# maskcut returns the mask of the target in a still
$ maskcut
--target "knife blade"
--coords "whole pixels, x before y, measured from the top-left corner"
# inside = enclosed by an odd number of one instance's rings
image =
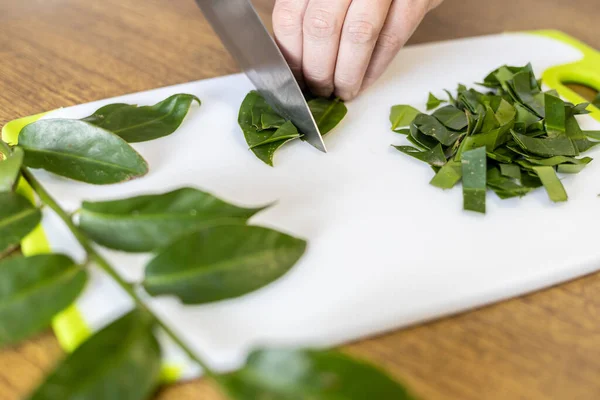
[[[262,22],[258,14],[249,0],[195,0],[205,17],[220,38],[223,44],[271,107],[285,118],[292,121],[304,136],[305,140],[321,151],[326,152],[326,148],[318,127],[305,98],[289,66],[277,45]]]

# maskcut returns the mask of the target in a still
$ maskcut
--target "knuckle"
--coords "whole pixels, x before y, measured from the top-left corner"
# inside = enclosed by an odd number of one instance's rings
[[[315,10],[308,11],[304,21],[304,33],[308,36],[317,39],[327,39],[336,35],[338,23],[334,14],[324,9],[315,9]]]
[[[302,19],[301,10],[297,9],[297,1],[284,1],[278,3],[273,12],[273,29],[276,34],[285,36],[294,35],[299,35],[302,31]]]
[[[377,44],[380,47],[387,50],[394,50],[394,51],[398,50],[402,47],[403,43],[401,39],[397,34],[388,32],[382,32],[379,36]]]
[[[338,74],[335,78],[335,86],[346,91],[354,91],[361,86],[361,80],[357,76],[345,74]]]
[[[355,20],[347,23],[346,32],[351,42],[355,44],[362,44],[371,43],[378,39],[379,34],[378,30],[373,23],[365,20]]]

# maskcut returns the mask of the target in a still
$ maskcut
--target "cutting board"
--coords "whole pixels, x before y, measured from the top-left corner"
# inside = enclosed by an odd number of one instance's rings
[[[401,52],[383,78],[362,96],[348,105],[348,118],[325,139],[330,153],[324,155],[300,140],[286,146],[276,154],[274,169],[260,162],[248,149],[236,121],[239,106],[253,85],[241,74],[143,92],[53,111],[42,118],[82,118],[107,103],[121,102],[151,105],[175,93],[193,93],[204,101],[201,107],[194,106],[178,132],[166,138],[132,145],[148,160],[151,171],[146,177],[123,184],[99,187],[67,180],[42,171],[34,173],[66,209],[75,211],[83,200],[103,200],[165,191],[184,186],[198,187],[239,205],[254,206],[277,202],[271,208],[252,219],[251,223],[275,228],[309,240],[307,253],[287,276],[261,290],[241,298],[208,305],[183,307],[175,298],[147,299],[151,308],[166,321],[215,369],[226,371],[240,366],[249,351],[258,346],[333,346],[498,301],[553,285],[600,269],[600,248],[592,221],[600,221],[600,160],[594,162],[579,175],[562,177],[570,197],[568,203],[552,204],[542,189],[522,199],[500,200],[490,191],[486,216],[463,211],[461,186],[445,192],[427,184],[434,173],[423,164],[394,150],[390,145],[406,143],[403,137],[390,131],[389,110],[393,104],[409,104],[424,110],[428,91],[444,98],[443,88],[454,89],[458,83],[472,85],[501,64],[523,65],[531,61],[537,74],[571,101],[579,101],[572,92],[560,85],[562,81],[581,81],[600,89],[600,57],[592,49],[556,31],[496,35],[408,47]],[[80,300],[57,319],[54,326],[60,342],[70,351],[92,333],[132,307],[131,301],[103,272],[92,268],[92,279]],[[42,227],[23,243],[26,254],[49,250],[63,252],[83,261],[83,252],[64,225],[46,209]],[[166,375],[172,379],[196,376],[201,372],[164,338]],[[128,281],[140,280],[148,255],[132,255],[101,250]],[[14,140],[22,125],[40,116],[8,124],[3,137]],[[600,129],[600,124],[588,115],[580,120],[585,129]],[[600,159],[600,148],[589,155]]]

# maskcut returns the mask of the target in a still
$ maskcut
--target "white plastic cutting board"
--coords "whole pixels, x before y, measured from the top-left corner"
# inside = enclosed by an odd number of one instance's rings
[[[150,301],[151,307],[175,328],[215,369],[228,370],[241,365],[248,351],[257,346],[332,346],[511,297],[590,273],[600,267],[600,248],[592,221],[600,221],[600,160],[594,162],[579,175],[565,177],[563,181],[571,199],[565,204],[551,204],[543,188],[524,198],[501,201],[489,192],[487,216],[462,211],[461,186],[445,192],[429,185],[433,172],[425,165],[393,149],[389,145],[406,143],[405,138],[390,131],[389,111],[392,104],[411,104],[423,110],[429,90],[443,98],[443,88],[454,89],[459,82],[469,86],[503,63],[518,65],[532,62],[537,74],[554,65],[579,60],[580,52],[558,41],[528,34],[509,34],[410,47],[402,51],[384,77],[358,100],[348,104],[349,114],[340,126],[325,139],[330,153],[323,154],[299,140],[277,152],[274,169],[265,165],[249,151],[236,121],[239,105],[252,86],[242,74],[170,87],[64,109],[51,113],[48,117],[85,117],[99,107],[115,101],[151,105],[170,95],[182,92],[195,94],[204,101],[201,107],[194,106],[180,130],[169,137],[133,146],[149,161],[151,171],[145,178],[119,185],[98,187],[62,179],[39,170],[35,173],[66,209],[76,210],[83,199],[99,200],[166,191],[187,185],[201,188],[235,203],[254,207],[277,201],[276,205],[253,219],[252,223],[277,228],[310,241],[306,255],[287,276],[266,288],[242,298],[204,306],[183,307],[173,297]],[[97,270],[78,305],[88,327],[99,328],[132,306],[126,296]],[[82,253],[60,221],[48,213],[43,224],[54,250],[67,252],[81,259]],[[127,279],[140,280],[147,256],[102,251]],[[165,354],[169,362],[186,362],[179,352],[172,349]],[[586,129],[598,129],[599,124],[586,117],[581,120]],[[183,376],[192,376],[200,372],[190,366]]]

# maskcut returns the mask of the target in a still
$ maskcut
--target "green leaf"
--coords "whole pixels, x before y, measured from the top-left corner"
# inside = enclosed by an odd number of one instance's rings
[[[280,116],[276,113],[271,110],[262,114],[261,119],[261,127],[263,130],[270,129],[278,129],[287,122],[284,118]]]
[[[76,180],[94,184],[108,184],[122,182],[145,175],[148,171],[148,166],[144,159],[120,137],[106,130],[85,122],[74,120],[51,119],[36,122],[26,126],[19,135],[19,144],[25,151],[24,164],[32,168],[42,168],[59,175]]]
[[[179,237],[202,228],[226,224],[245,224],[248,219],[265,208],[241,208],[225,202],[205,192],[191,188],[182,188],[165,194],[140,196],[127,199],[102,202],[84,202],[80,214],[80,228],[94,241],[109,248],[131,252],[148,252],[167,245]]]
[[[600,93],[598,93],[598,94],[592,102],[591,104],[597,108],[600,108]]]
[[[481,126],[481,132],[483,133],[491,131],[500,127],[501,126],[497,119],[493,110],[488,104],[486,106],[483,118],[480,115],[480,120],[482,121]]]
[[[579,124],[577,120],[573,115],[566,120],[566,136],[571,139],[575,146],[579,152],[584,152],[594,147],[600,143],[600,142],[591,142],[581,129]]]
[[[87,281],[87,272],[67,256],[55,254],[46,254],[27,258],[23,257],[12,257],[0,263],[0,348],[4,346],[17,343],[39,333],[49,327],[53,317],[73,303],[82,291]]]
[[[392,125],[392,130],[395,131],[399,128],[410,126],[413,122],[416,117],[422,112],[408,105],[396,105],[392,107],[390,117],[390,121]]]
[[[501,199],[505,199],[523,196],[534,190],[534,187],[524,186],[526,185],[521,186],[512,178],[502,175],[500,171],[496,168],[490,168],[487,173],[487,186],[498,195]],[[522,176],[519,180],[523,180]]]
[[[0,160],[0,192],[8,192],[13,190],[17,182],[20,175],[20,169],[23,163],[24,153],[22,149],[17,146],[4,160]]]
[[[410,127],[410,134],[407,138],[409,141],[418,147],[426,149],[432,149],[440,143],[434,138],[423,134],[413,122]]]
[[[134,105],[114,104],[103,107],[98,110],[91,116],[83,120],[110,131],[118,135],[129,143],[147,141],[170,135],[179,128],[194,101],[202,104],[196,96],[188,94],[176,94],[152,106],[139,107]]]
[[[575,156],[579,155],[579,152],[572,141],[567,136],[560,136],[553,138],[546,138],[542,139],[536,138],[531,138],[513,131],[512,134],[515,141],[522,149],[530,153],[545,157],[560,156]]]
[[[511,178],[518,180],[521,180],[521,170],[519,166],[514,164],[500,164],[500,171],[502,175]]]
[[[144,400],[148,398],[159,384],[161,361],[160,347],[153,333],[153,324],[149,317],[138,311],[134,311],[101,330],[85,342],[65,359],[58,367],[32,395],[29,400],[53,400],[62,399],[103,400],[111,399]]]
[[[348,111],[344,103],[338,98],[333,99],[321,98],[316,98],[308,101],[308,104],[318,126],[321,134],[324,135],[328,133],[336,127],[345,117]]]
[[[454,187],[462,178],[462,166],[460,161],[450,160],[438,171],[434,177],[430,182],[430,184],[436,187],[443,189],[450,189]]]
[[[415,400],[401,384],[394,381],[385,373],[366,363],[355,360],[335,351],[283,350],[275,349],[256,351],[251,353],[244,368],[238,371],[218,378],[218,382],[231,400],[256,400],[260,399],[295,400],[307,399],[318,400]]]
[[[557,175],[553,167],[547,166],[537,166],[532,168],[533,169],[543,184],[547,192],[550,199],[554,202],[560,202],[567,201],[568,197],[563,185]]]
[[[450,131],[440,122],[435,117],[424,114],[419,114],[415,119],[413,123],[418,129],[423,134],[434,138],[445,146],[452,146],[458,139],[462,135],[458,132],[454,132]]]
[[[517,111],[515,107],[502,98],[499,105],[499,106],[495,113],[495,116],[500,126],[505,126],[514,123],[515,119],[517,115]]]
[[[595,140],[600,140],[600,130],[598,131],[583,131],[583,133],[586,137],[591,138]]]
[[[252,145],[250,148],[251,149],[264,145],[282,141],[285,141],[300,138],[300,134],[295,126],[291,121],[287,121],[279,128],[268,138],[261,142]]]
[[[294,139],[281,140],[276,142],[261,145],[257,145],[269,139],[275,132],[275,130],[258,130],[253,124],[253,112],[256,102],[267,104],[257,91],[251,91],[245,98],[241,106],[238,118],[238,122],[244,134],[246,140],[251,150],[257,157],[268,165],[273,166],[273,160],[275,152],[286,143]]]
[[[435,111],[432,115],[445,126],[449,129],[460,131],[466,128],[468,123],[467,118],[464,112],[457,108],[451,105],[449,105],[439,109]]]
[[[486,163],[486,151],[484,146],[477,149],[468,151],[462,153],[462,172],[464,209],[481,213],[485,213],[486,209],[486,178],[487,174]]]
[[[238,297],[257,290],[276,280],[288,272],[304,253],[307,242],[273,230],[252,226],[219,226],[202,230],[181,238],[167,247],[148,264],[143,285],[148,293],[154,296],[161,295],[176,295],[184,304],[203,304]]]
[[[585,157],[578,159],[570,157],[560,156],[556,156],[548,158],[542,159],[538,159],[530,157],[526,157],[526,160],[532,164],[536,165],[545,166],[557,166],[563,164],[582,165],[584,166],[590,163],[593,159],[589,157]]]
[[[437,98],[431,93],[429,93],[429,95],[427,103],[427,110],[429,111],[434,109],[440,106],[446,100],[441,100]]]
[[[562,99],[558,98],[546,93],[545,96],[545,121],[547,133],[551,137],[555,137],[565,133],[566,129],[566,113],[565,104]]]
[[[446,158],[443,151],[442,146],[439,144],[430,150],[422,151],[413,147],[409,146],[392,146],[402,152],[421,161],[425,162],[433,166],[437,166],[441,167],[446,164]]]
[[[14,246],[18,245],[20,241],[40,223],[41,219],[41,213],[39,209],[35,207],[26,199],[20,195],[10,192],[2,192],[0,195],[0,254]]]

